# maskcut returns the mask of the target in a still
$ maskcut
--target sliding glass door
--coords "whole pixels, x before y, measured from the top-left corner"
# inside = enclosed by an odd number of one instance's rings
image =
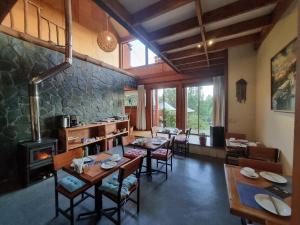
[[[169,127],[176,127],[176,88],[166,88],[164,89],[156,89],[152,90],[152,126]]]
[[[186,124],[187,128],[192,128],[191,133],[195,134],[199,134],[204,133],[209,136],[210,132],[210,127],[212,123],[213,107],[213,85],[205,86],[186,87],[186,100],[187,104],[186,111]]]

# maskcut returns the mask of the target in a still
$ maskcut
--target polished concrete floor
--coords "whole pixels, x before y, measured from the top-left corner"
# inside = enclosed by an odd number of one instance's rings
[[[141,182],[141,210],[138,217],[135,212],[135,206],[130,202],[125,206],[125,210],[122,214],[122,224],[127,225],[131,224],[150,225],[239,225],[240,221],[238,217],[230,215],[222,160],[203,156],[183,158],[185,157],[175,156],[173,171],[170,173],[167,181],[164,174],[154,174],[151,181],[143,175]],[[54,183],[53,178],[47,180],[31,186],[0,197],[0,225],[62,225],[70,223],[61,215],[54,219],[55,212],[54,209]],[[100,224],[106,225],[113,224],[104,217],[99,221],[92,217],[87,219],[76,221],[76,224],[85,225]],[[92,199],[88,199],[76,208],[75,214],[93,209],[93,203]],[[104,199],[104,207],[113,206],[109,200]],[[62,204],[67,206],[67,201],[61,197]]]

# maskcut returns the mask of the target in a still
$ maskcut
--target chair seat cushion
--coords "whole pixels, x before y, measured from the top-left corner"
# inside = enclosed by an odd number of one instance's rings
[[[146,152],[143,150],[134,149],[130,149],[128,150],[124,153],[124,157],[131,159],[133,159],[140,156],[144,156],[142,157],[146,156]]]
[[[87,184],[83,181],[71,175],[69,175],[59,180],[58,183],[65,189],[69,192],[74,192],[80,189],[86,185]]]
[[[118,194],[119,184],[118,179],[118,175],[114,175],[108,180],[99,187],[100,191],[108,193],[114,196],[117,196]],[[123,198],[129,195],[130,194],[130,190],[136,185],[137,185],[137,178],[133,175],[131,175],[129,176],[123,180],[121,191],[121,198]]]
[[[158,149],[153,152],[152,153],[152,158],[161,160],[165,160],[169,159],[172,155],[171,151],[164,148],[159,148],[161,149]],[[168,150],[168,155],[167,153]]]

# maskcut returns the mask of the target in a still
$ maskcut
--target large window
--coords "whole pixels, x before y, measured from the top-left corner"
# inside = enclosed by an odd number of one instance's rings
[[[176,88],[167,88],[163,89],[156,89],[152,90],[152,125],[154,126],[167,127],[176,127]]]
[[[161,62],[160,58],[151,50],[145,46],[142,42],[136,39],[136,40],[126,43],[125,42],[122,46],[122,67],[125,69],[152,64],[156,63]]]
[[[186,109],[187,127],[192,128],[191,133],[196,134],[204,133],[209,136],[210,132],[210,127],[212,123],[213,107],[213,86],[211,85],[209,86],[203,86],[187,87],[186,90],[187,105]]]

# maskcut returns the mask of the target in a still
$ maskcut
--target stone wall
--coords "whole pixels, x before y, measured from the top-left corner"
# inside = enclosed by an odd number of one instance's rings
[[[125,85],[133,87],[137,84],[134,78],[122,74],[90,63],[73,58],[73,66],[65,71],[39,85],[40,93],[40,117],[42,137],[57,137],[58,129],[56,116],[64,114],[71,114],[78,115],[81,121],[86,123],[94,121],[123,112],[124,103],[123,98],[124,93],[123,89]],[[41,47],[34,45],[0,33],[0,182],[9,177],[14,177],[16,173],[16,149],[18,141],[31,139],[31,133],[29,109],[28,86],[28,81],[30,76],[59,64],[63,61],[63,54]]]

